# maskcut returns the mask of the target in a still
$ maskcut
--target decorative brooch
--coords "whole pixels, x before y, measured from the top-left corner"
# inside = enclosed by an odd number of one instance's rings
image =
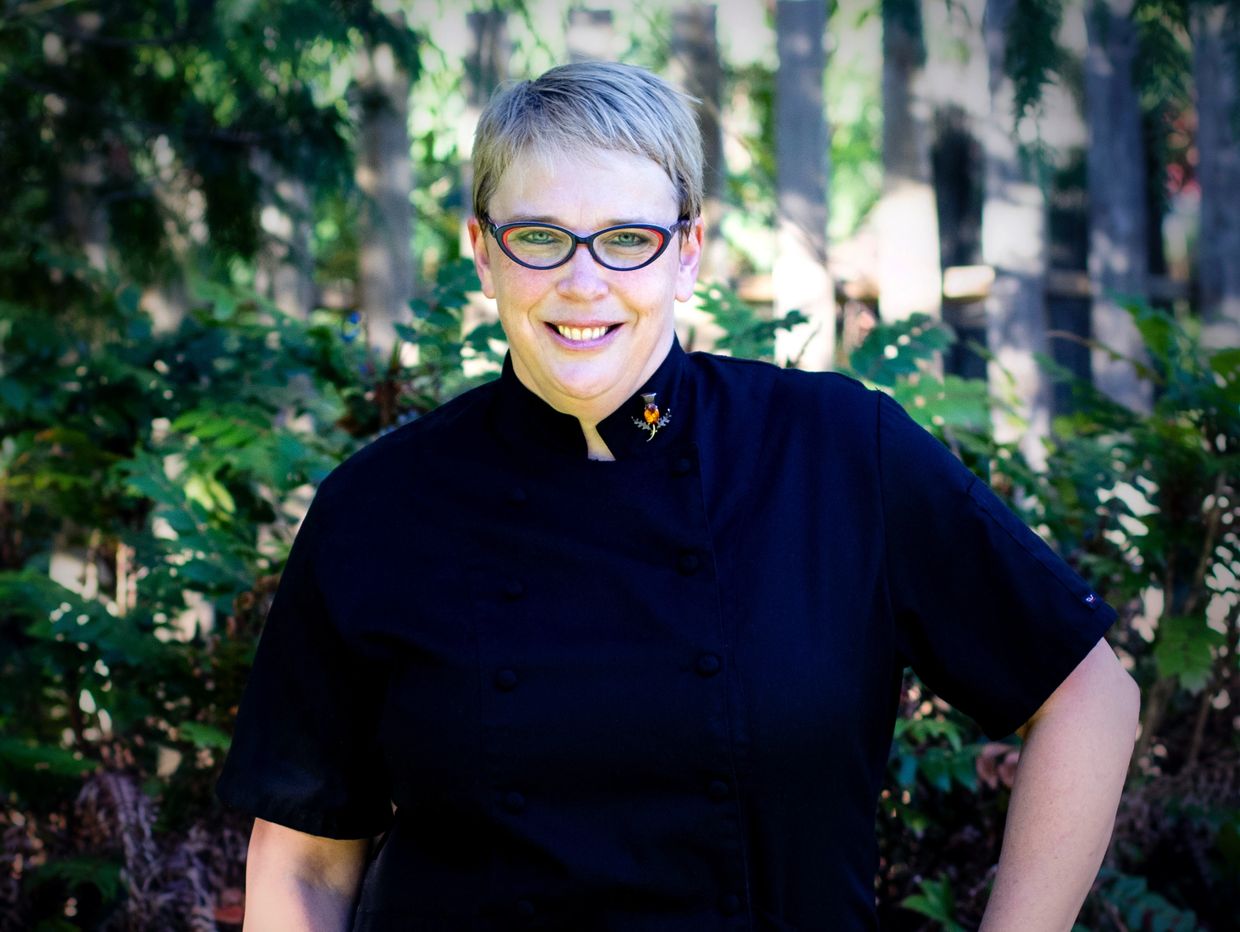
[[[637,427],[648,432],[648,441],[653,439],[658,430],[664,427],[670,422],[671,412],[670,407],[665,413],[661,413],[659,408],[655,401],[656,393],[643,393],[642,398],[644,402],[644,407],[641,419],[635,417],[631,419]]]

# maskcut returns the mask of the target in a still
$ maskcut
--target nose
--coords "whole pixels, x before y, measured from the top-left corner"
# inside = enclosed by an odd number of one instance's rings
[[[578,245],[573,257],[559,269],[561,274],[557,282],[557,292],[563,297],[580,301],[595,300],[602,297],[607,293],[608,285],[602,275],[605,271],[594,259],[586,246]]]

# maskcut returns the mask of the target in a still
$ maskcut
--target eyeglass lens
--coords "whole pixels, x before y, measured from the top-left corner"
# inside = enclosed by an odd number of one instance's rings
[[[519,260],[535,267],[553,267],[565,261],[576,248],[576,241],[564,231],[548,227],[531,225],[511,227],[503,232],[503,245]],[[658,231],[639,227],[612,229],[595,238],[592,243],[594,254],[604,264],[615,269],[630,269],[644,264],[660,251],[665,238]]]

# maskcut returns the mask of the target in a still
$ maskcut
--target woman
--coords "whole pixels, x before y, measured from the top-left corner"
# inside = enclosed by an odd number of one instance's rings
[[[986,929],[1069,929],[1106,846],[1135,730],[1136,690],[1101,637],[1115,613],[895,403],[847,378],[681,351],[673,329],[673,303],[691,297],[702,247],[700,138],[685,99],[657,77],[628,66],[593,63],[562,67],[498,95],[477,128],[472,243],[483,292],[495,299],[511,350],[501,377],[365,448],[324,481],[299,534],[266,626],[219,791],[225,800],[256,815],[248,866],[247,929],[480,930],[845,930],[874,928],[875,808],[888,754],[903,668],[908,665],[997,738],[1021,729],[1026,737]]]

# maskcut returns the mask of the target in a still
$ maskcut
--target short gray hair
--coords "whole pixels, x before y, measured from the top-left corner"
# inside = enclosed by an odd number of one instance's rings
[[[703,164],[701,136],[692,107],[695,100],[643,68],[611,62],[588,61],[554,67],[535,79],[504,87],[494,95],[479,119],[473,150],[473,209],[476,216],[483,217],[506,169],[518,156],[530,153],[546,156],[562,152],[588,152],[593,149],[621,151],[649,158],[664,169],[673,183],[679,202],[679,220],[695,220],[702,212]]]

